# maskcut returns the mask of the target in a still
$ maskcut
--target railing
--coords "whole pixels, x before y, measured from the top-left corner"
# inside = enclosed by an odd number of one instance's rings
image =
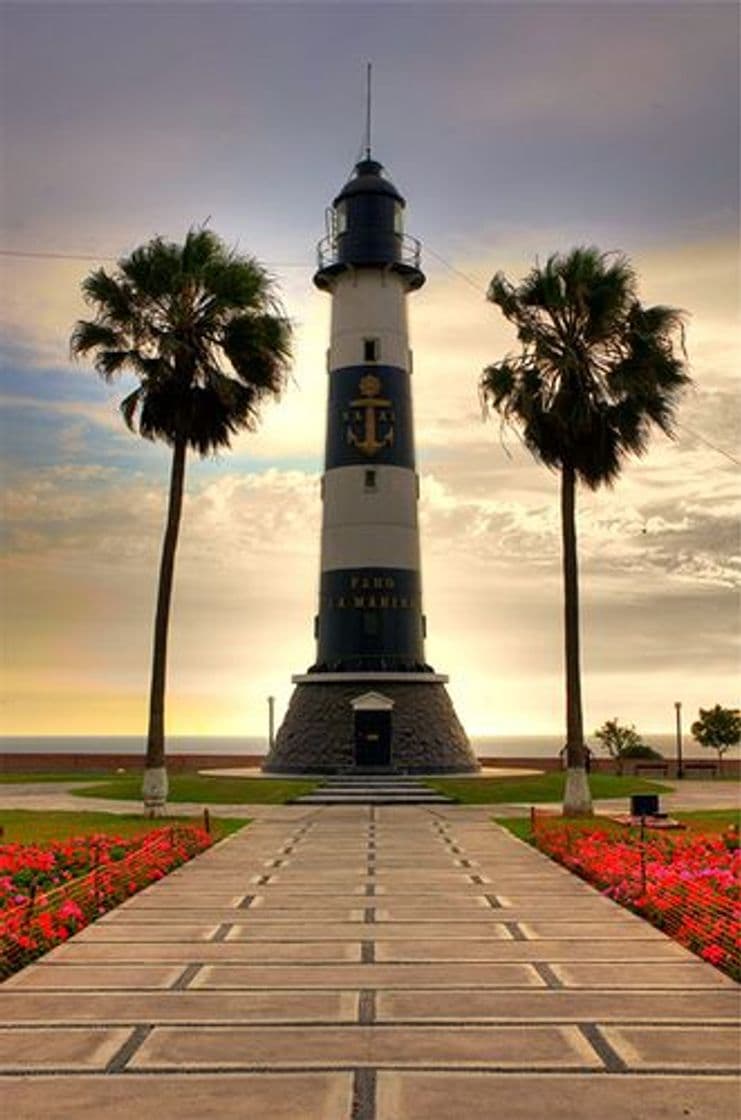
[[[399,247],[399,253],[396,262],[417,269],[421,268],[421,244],[419,240],[409,235],[403,234],[395,234]],[[340,263],[338,238],[330,233],[320,240],[317,246],[317,268],[321,270]]]
[[[569,824],[559,817],[533,809],[530,814],[535,845],[544,853],[596,887],[613,900],[639,914],[687,948],[735,979],[741,979],[741,902],[740,893],[741,855],[736,834],[730,833],[724,837],[692,834],[675,837],[654,833],[642,826],[639,831],[620,833],[595,824]]]
[[[186,825],[178,825],[155,830],[133,851],[119,860],[101,859],[101,844],[94,845],[91,851],[93,865],[90,871],[58,887],[46,891],[33,881],[28,885],[28,897],[20,904],[0,912],[0,979],[5,978],[69,937],[126,899],[209,847],[212,841],[206,831]]]

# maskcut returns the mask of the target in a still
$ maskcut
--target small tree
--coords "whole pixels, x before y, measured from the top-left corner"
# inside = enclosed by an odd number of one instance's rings
[[[718,704],[711,709],[699,709],[699,719],[691,725],[691,733],[696,741],[702,746],[716,749],[718,753],[719,770],[722,770],[722,763],[723,755],[729,747],[738,745],[741,740],[741,711],[737,709],[724,708]]]
[[[611,720],[607,720],[600,728],[595,731],[595,736],[601,746],[615,761],[618,775],[622,775],[624,758],[661,758],[659,754],[642,741],[640,734],[636,730],[635,725],[626,726],[620,725],[616,717]]]

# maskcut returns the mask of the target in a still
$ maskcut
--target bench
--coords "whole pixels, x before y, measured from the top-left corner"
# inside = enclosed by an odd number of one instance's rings
[[[668,776],[669,763],[665,761],[656,761],[637,762],[634,767],[634,772],[636,775],[643,772],[655,772],[664,776]]]
[[[712,777],[716,777],[718,773],[718,764],[713,761],[686,761],[683,765],[683,773],[686,776],[690,770],[695,771],[711,771]]]

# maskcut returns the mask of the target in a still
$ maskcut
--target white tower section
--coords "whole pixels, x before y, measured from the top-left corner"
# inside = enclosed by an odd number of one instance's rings
[[[321,572],[341,569],[375,567],[420,571],[420,554],[417,514],[418,479],[413,469],[375,461],[373,454],[364,454],[364,463],[330,469],[324,474]],[[328,361],[330,371],[360,367],[363,376],[380,366],[390,366],[407,374],[411,374],[407,327],[406,286],[402,276],[375,269],[341,274],[333,285],[331,340]],[[376,356],[374,361],[364,360],[369,352]]]

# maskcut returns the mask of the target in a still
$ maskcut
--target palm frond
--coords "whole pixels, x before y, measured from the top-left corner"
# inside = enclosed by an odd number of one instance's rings
[[[255,428],[262,400],[283,390],[291,358],[291,325],[283,313],[273,280],[258,261],[229,249],[211,230],[193,226],[181,246],[157,236],[119,261],[115,275],[98,268],[83,283],[83,293],[96,312],[95,321],[77,323],[70,338],[73,355],[92,354],[94,367],[106,380],[127,368],[139,379],[139,386],[120,405],[127,425],[147,438],[173,443],[184,439],[202,454],[229,445],[230,437],[241,428]],[[223,369],[226,360],[237,375],[230,378]]]
[[[119,407],[127,427],[132,431],[136,430],[135,419],[143,398],[143,391],[140,386],[134,390],[121,401]]]
[[[102,267],[93,272],[82,281],[82,291],[86,302],[97,309],[99,321],[116,326],[125,327],[133,313],[131,289],[122,277],[112,277]]]
[[[580,246],[565,255],[553,253],[542,266],[537,264],[516,287],[500,272],[493,277],[487,296],[515,326],[523,350],[485,368],[478,385],[483,405],[498,412],[506,423],[516,428],[534,456],[553,470],[569,464],[588,487],[613,484],[627,455],[645,452],[652,425],[671,435],[679,396],[691,379],[677,349],[684,355],[683,311],[661,306],[642,308],[637,298],[637,278],[629,261],[620,253],[603,253],[593,246]]]
[[[70,349],[73,356],[83,356],[98,348],[107,348],[111,349],[120,347],[125,343],[125,338],[120,331],[109,325],[96,321],[90,321],[78,320],[73,330],[70,341]]]
[[[265,394],[279,395],[284,386],[291,358],[291,328],[287,320],[273,316],[261,315],[241,315],[230,320],[224,331],[223,350],[240,379]]]

